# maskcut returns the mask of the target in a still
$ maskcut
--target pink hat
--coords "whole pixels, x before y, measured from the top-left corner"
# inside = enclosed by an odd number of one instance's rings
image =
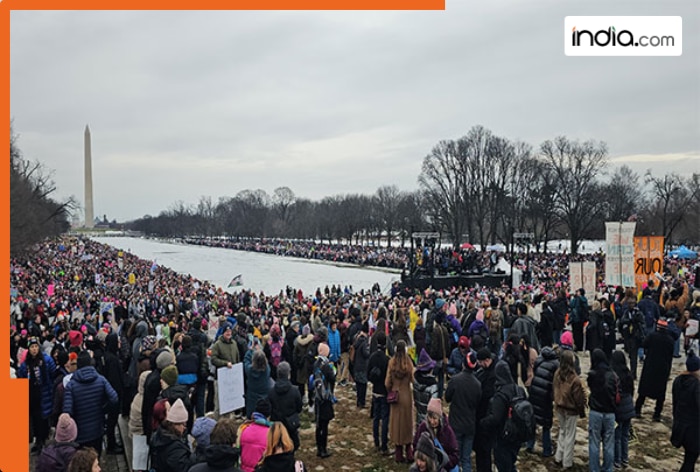
[[[560,344],[563,345],[569,346],[573,346],[573,336],[571,331],[564,331],[561,336],[560,340]]]
[[[328,357],[330,353],[330,349],[327,343],[320,343],[318,347],[318,353],[319,355],[324,357]]]
[[[441,417],[443,413],[442,408],[441,400],[438,398],[431,398],[428,404],[427,408],[427,412],[430,413],[434,413],[440,415]]]
[[[69,340],[70,346],[74,347],[78,347],[82,345],[83,341],[83,335],[80,331],[72,330],[69,333]]]
[[[56,427],[55,436],[55,440],[58,442],[71,442],[76,440],[77,434],[77,426],[74,420],[66,413],[62,413],[59,417]]]
[[[480,308],[477,313],[476,316],[476,320],[483,321],[484,319],[484,312],[483,308]]]

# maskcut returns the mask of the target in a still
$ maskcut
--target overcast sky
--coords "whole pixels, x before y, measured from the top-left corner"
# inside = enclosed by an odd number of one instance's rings
[[[72,195],[84,205],[83,132],[88,123],[92,133],[94,215],[124,221],[159,213],[179,201],[194,205],[202,195],[217,200],[245,189],[262,189],[271,194],[276,187],[288,186],[299,196],[316,200],[328,195],[375,192],[380,185],[395,184],[402,190],[416,190],[422,159],[440,139],[457,139],[477,123],[502,136],[536,146],[561,134],[579,140],[593,139],[607,142],[612,166],[626,164],[638,171],[700,173],[700,1],[539,1],[505,0],[482,2],[447,0],[445,12],[70,12],[12,11],[11,16],[11,114],[24,158],[41,161],[53,174],[59,200]],[[580,15],[679,15],[683,17],[683,55],[679,57],[565,57],[563,39],[564,17]]]

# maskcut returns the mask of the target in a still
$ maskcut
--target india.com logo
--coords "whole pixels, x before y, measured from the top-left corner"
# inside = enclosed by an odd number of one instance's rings
[[[628,30],[624,29],[618,32],[614,26],[594,32],[586,29],[578,30],[575,25],[572,29],[571,41],[571,45],[575,47],[582,46],[595,46],[604,47],[608,46],[637,47],[671,47],[675,46],[675,39],[673,35],[657,36],[653,36],[643,35],[636,39],[633,33]]]

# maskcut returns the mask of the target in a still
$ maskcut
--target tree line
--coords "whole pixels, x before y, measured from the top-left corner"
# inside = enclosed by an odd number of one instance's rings
[[[173,237],[186,235],[336,240],[360,243],[388,238],[405,244],[412,231],[438,231],[457,248],[464,241],[483,246],[494,243],[511,244],[515,232],[534,233],[530,242],[535,250],[554,239],[569,239],[573,249],[584,239],[604,239],[604,222],[637,220],[637,234],[665,236],[667,242],[694,244],[700,231],[700,174],[654,176],[650,171],[641,176],[625,166],[609,170],[607,144],[592,140],[581,142],[562,136],[544,142],[537,148],[496,135],[482,126],[474,126],[461,138],[438,142],[423,160],[417,190],[401,192],[396,185],[381,186],[373,195],[351,194],[330,196],[317,201],[298,198],[289,187],[277,188],[270,196],[263,190],[243,190],[234,197],[221,197],[217,203],[204,196],[194,206],[179,202],[156,217],[147,216],[131,223],[130,228],[152,235]]]
[[[50,174],[40,162],[25,159],[17,145],[17,136],[10,130],[10,254],[14,256],[29,248],[34,244],[48,237],[56,236],[66,232],[70,229],[69,219],[71,211],[76,207],[72,198],[62,202],[57,201],[51,197],[56,188]]]

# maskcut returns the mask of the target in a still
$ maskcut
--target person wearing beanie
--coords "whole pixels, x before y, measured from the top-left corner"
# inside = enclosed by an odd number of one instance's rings
[[[429,401],[428,408],[428,413],[425,420],[417,427],[412,446],[416,449],[421,436],[426,431],[434,440],[438,441],[440,445],[437,449],[441,448],[448,455],[448,463],[442,466],[440,470],[451,470],[459,465],[460,461],[460,453],[455,433],[443,412],[441,399],[437,398],[433,398]]]
[[[76,441],[83,447],[93,447],[99,455],[102,451],[102,441],[105,424],[104,408],[106,403],[111,407],[118,407],[119,396],[105,377],[98,373],[92,362],[92,358],[87,351],[80,351],[77,360],[77,369],[65,387],[64,395],[63,412],[68,414],[75,420],[78,430]]]
[[[83,343],[83,336],[82,332],[75,330],[71,330],[69,333],[69,343],[70,347],[76,347],[81,348]]]
[[[195,461],[196,457],[190,450],[186,434],[187,423],[189,418],[188,410],[179,398],[168,410],[165,419],[154,432],[149,443],[151,451],[152,469],[159,471],[186,472]]]
[[[223,332],[212,346],[210,359],[214,368],[218,369],[224,367],[231,369],[233,365],[241,361],[237,342],[233,338],[233,330],[231,325],[229,329],[224,329]],[[218,381],[214,381],[214,394],[215,412],[217,419],[219,415],[218,385]]]
[[[589,407],[588,438],[589,444],[588,451],[591,470],[604,470],[609,471],[613,469],[614,461],[614,442],[615,416],[617,401],[616,397],[619,393],[619,379],[614,371],[610,366],[607,358],[602,349],[596,348],[591,355],[591,369],[588,374],[587,383],[590,390],[588,401]],[[600,464],[601,444],[603,460],[602,469]]]
[[[476,412],[476,429],[473,446],[477,470],[492,470],[492,455],[495,439],[488,431],[485,431],[481,424],[481,420],[487,416],[489,408],[490,400],[495,394],[496,388],[495,383],[496,379],[495,375],[496,357],[486,346],[478,350],[476,355],[477,359],[478,369],[475,375],[481,386],[481,397]]]
[[[674,380],[672,385],[673,419],[671,438],[671,443],[675,448],[683,447],[685,452],[680,472],[693,472],[695,464],[700,454],[700,432],[698,428],[700,421],[700,406],[698,402],[698,391],[700,391],[700,358],[690,349],[686,362],[686,371],[678,375]]]
[[[321,356],[317,356],[312,367],[313,381],[309,386],[310,391],[313,390],[313,400],[316,428],[316,432],[315,436],[317,451],[317,456],[323,459],[330,457],[331,453],[327,449],[329,424],[335,416],[334,410],[335,396],[335,392],[336,372],[333,366],[326,357]]]
[[[574,352],[575,366],[575,370],[577,375],[581,375],[580,360],[574,349],[572,332],[568,330],[561,333],[560,339],[559,346],[560,351],[566,351],[566,350]]]
[[[382,332],[376,332],[377,348],[370,356],[367,367],[368,377],[368,381],[372,383],[372,403],[373,435],[375,450],[383,455],[389,455],[388,442],[388,431],[390,414],[387,399],[387,391],[385,382],[389,359],[386,352],[386,344],[387,336]]]
[[[188,472],[242,472],[237,466],[239,461],[240,451],[235,446],[237,439],[237,426],[234,419],[222,418],[217,422],[213,422],[211,432],[207,434],[207,440],[208,444],[204,451],[204,458],[191,468]]]
[[[416,427],[424,420],[427,413],[427,409],[430,399],[438,397],[438,393],[437,378],[433,373],[436,363],[430,356],[425,349],[421,349],[419,355],[415,371],[415,380],[413,383],[413,396],[416,416],[415,421]]]
[[[368,365],[370,354],[370,341],[366,328],[366,324],[363,324],[362,328],[353,341],[352,345],[354,348],[353,371],[353,377],[355,381],[356,391],[356,405],[358,409],[364,409],[366,406],[366,398],[368,379]]]
[[[417,442],[415,453],[415,461],[409,469],[409,472],[436,472],[442,468],[441,465],[436,463],[438,456],[442,459],[443,455],[435,446],[428,432],[423,432]]]
[[[31,452],[36,453],[40,452],[49,435],[49,418],[52,412],[53,404],[53,385],[52,380],[56,370],[56,364],[50,356],[41,351],[38,338],[30,337],[28,341],[28,349],[16,377],[29,379],[29,409],[31,426],[36,440]]]
[[[64,413],[59,416],[56,428],[55,439],[43,448],[38,460],[36,468],[36,472],[64,472],[68,470],[68,465],[80,446],[75,441],[77,434],[77,427],[75,421],[68,415]]]
[[[642,408],[647,397],[657,400],[652,420],[659,422],[666,395],[667,385],[671,370],[673,359],[674,341],[672,337],[667,334],[667,324],[661,318],[657,324],[657,330],[647,335],[644,339],[641,346],[645,350],[646,354],[638,387],[638,395],[635,405],[637,416],[641,418]]]
[[[172,353],[168,350],[164,350],[159,354],[156,359],[156,363],[157,369],[161,371],[167,367],[173,365],[175,359]]]
[[[205,450],[210,444],[210,436],[212,431],[217,423],[215,419],[210,416],[203,416],[197,418],[193,423],[191,434],[194,437],[196,446],[195,449],[195,454],[197,458],[197,462],[205,462]],[[235,440],[228,445],[234,445]]]
[[[169,365],[163,369],[160,374],[161,382],[161,389],[164,390],[169,387],[177,384],[178,376],[178,370],[176,366],[172,365]]]
[[[449,413],[449,424],[454,432],[459,459],[458,463],[461,467],[463,472],[471,472],[471,457],[476,431],[476,424],[477,410],[481,400],[482,392],[481,385],[473,373],[478,366],[477,353],[469,352],[465,357],[465,368],[449,380],[444,398],[450,404]],[[427,410],[431,410],[430,403]]]
[[[462,336],[459,338],[458,345],[452,351],[450,355],[447,367],[448,379],[458,374],[462,369],[465,362],[466,356],[470,351],[470,341],[466,336]]]
[[[100,360],[102,373],[119,397],[118,404],[114,407],[109,409],[107,413],[106,433],[107,439],[107,452],[110,454],[122,454],[125,450],[118,445],[115,430],[118,420],[124,390],[123,373],[122,364],[119,355],[119,338],[117,333],[112,332],[106,335],[104,345],[104,351]],[[103,334],[106,331],[100,330]]]
[[[282,361],[278,367],[278,375],[274,385],[269,391],[268,396],[271,406],[272,412],[270,416],[271,421],[279,421],[284,424],[294,444],[295,451],[299,448],[300,444],[298,430],[300,426],[300,415],[303,407],[302,398],[299,389],[291,383],[290,377],[291,373],[291,368],[289,363]]]

